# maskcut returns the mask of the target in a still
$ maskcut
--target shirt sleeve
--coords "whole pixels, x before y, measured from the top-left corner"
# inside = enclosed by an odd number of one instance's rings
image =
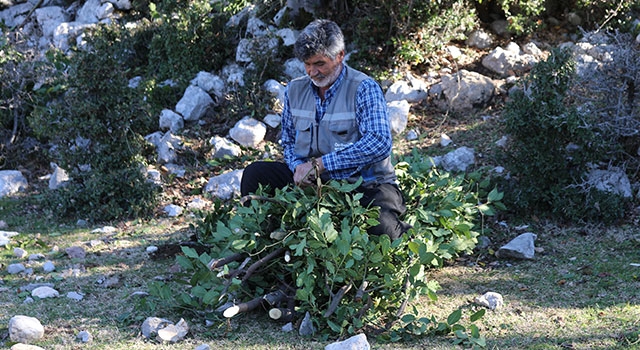
[[[391,154],[392,146],[392,138],[387,107],[381,88],[373,79],[366,79],[359,85],[356,96],[356,119],[360,133],[362,137],[352,145],[339,151],[327,154],[322,157],[323,164],[332,178],[339,179],[346,178],[356,173],[365,166],[382,160]]]
[[[283,148],[284,161],[292,172],[295,172],[295,168],[300,164],[304,163],[304,160],[300,159],[294,154],[296,133],[291,114],[288,95],[289,87],[286,87],[284,97],[284,103],[281,122],[282,133],[281,138],[281,145]]]

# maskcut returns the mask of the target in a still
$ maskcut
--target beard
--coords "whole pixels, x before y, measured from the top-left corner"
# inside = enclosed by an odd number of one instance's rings
[[[342,66],[341,64],[336,67],[336,68],[331,74],[327,75],[325,75],[319,74],[313,77],[310,77],[312,81],[315,86],[320,88],[324,88],[332,84],[338,77],[342,70]]]

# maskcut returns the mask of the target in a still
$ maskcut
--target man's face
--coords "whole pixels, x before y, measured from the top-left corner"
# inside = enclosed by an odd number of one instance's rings
[[[340,52],[333,60],[326,56],[321,54],[314,55],[305,61],[304,62],[306,72],[312,80],[315,85],[321,88],[328,87],[336,80],[340,73],[344,56],[344,52]]]

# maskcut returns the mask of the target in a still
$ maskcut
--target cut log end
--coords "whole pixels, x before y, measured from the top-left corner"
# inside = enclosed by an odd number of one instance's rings
[[[276,308],[272,308],[274,309],[269,310],[269,317],[272,319],[277,320],[281,318],[283,314],[283,313],[280,309]]]
[[[234,305],[228,308],[223,312],[223,316],[227,318],[231,318],[240,313],[240,308],[238,305]]]

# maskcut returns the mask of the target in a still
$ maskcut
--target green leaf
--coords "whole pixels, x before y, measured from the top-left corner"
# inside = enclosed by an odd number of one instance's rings
[[[199,255],[196,250],[190,247],[182,246],[181,249],[182,251],[187,257],[196,259],[200,256]]]
[[[470,316],[470,321],[473,322],[474,322],[482,318],[485,314],[486,310],[484,309],[480,309],[480,310],[476,312]]]
[[[401,321],[405,323],[410,323],[414,321],[415,321],[416,318],[415,315],[411,314],[404,314],[406,315],[402,316]]]
[[[495,212],[493,210],[489,205],[486,204],[482,204],[478,206],[478,210],[483,214],[487,216],[491,216],[495,215]]]
[[[327,323],[328,325],[334,332],[339,333],[340,333],[342,329],[339,325],[332,321],[327,319]]]
[[[504,193],[497,190],[497,188],[494,188],[488,195],[487,200],[490,202],[495,202],[499,201],[503,199]]]
[[[462,311],[459,309],[450,314],[447,319],[447,323],[450,325],[452,325],[458,322],[460,319],[462,315]]]
[[[231,247],[236,250],[242,250],[248,245],[250,241],[248,240],[235,240],[231,243]]]

